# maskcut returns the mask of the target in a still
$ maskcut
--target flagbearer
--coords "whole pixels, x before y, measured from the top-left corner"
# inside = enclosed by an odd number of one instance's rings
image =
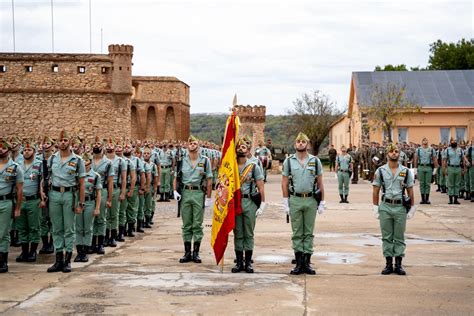
[[[313,252],[314,226],[315,225],[316,213],[322,214],[325,208],[322,164],[318,158],[308,153],[307,151],[309,139],[304,133],[299,133],[295,141],[296,154],[292,155],[285,159],[283,166],[282,178],[283,208],[285,213],[291,217],[291,224],[293,233],[292,238],[293,249],[295,253],[296,267],[289,273],[297,275],[304,273],[313,275],[317,273],[310,267],[310,259]],[[320,198],[319,205],[315,197]],[[320,197],[318,195],[318,190],[320,193]]]
[[[264,177],[262,169],[255,163],[247,159],[247,155],[250,149],[244,139],[240,139],[237,143],[236,150],[240,178],[242,199],[242,213],[235,216],[234,241],[234,246],[237,260],[234,268],[231,269],[232,273],[237,273],[244,270],[248,273],[253,273],[252,261],[252,257],[254,245],[254,233],[256,217],[262,215],[266,206],[264,190]],[[257,198],[262,202],[258,206],[254,200]],[[244,251],[245,253],[245,267],[244,264]]]
[[[185,253],[183,257],[178,261],[181,263],[189,262],[202,263],[199,255],[200,245],[203,235],[203,226],[204,208],[211,207],[212,171],[210,161],[207,157],[199,154],[199,140],[191,135],[189,139],[189,155],[183,158],[182,169],[182,183],[177,183],[176,178],[173,183],[174,194],[174,198],[181,203],[181,215],[183,224],[182,229],[182,235],[184,243]],[[177,191],[178,185],[182,185],[182,197]],[[191,256],[191,244],[194,239],[193,252]]]

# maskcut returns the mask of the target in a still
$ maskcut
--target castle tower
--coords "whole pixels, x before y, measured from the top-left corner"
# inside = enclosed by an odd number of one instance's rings
[[[266,107],[262,105],[256,106],[250,106],[236,105],[237,101],[235,96],[234,99],[234,108],[236,112],[240,119],[241,126],[239,130],[239,137],[246,135],[252,136],[253,145],[254,149],[256,147],[259,141],[264,141],[264,134],[266,111]]]
[[[132,94],[132,68],[133,46],[129,45],[122,45],[114,44],[108,46],[109,54],[113,64],[111,71],[112,75],[111,90],[112,88],[113,93],[124,94]]]

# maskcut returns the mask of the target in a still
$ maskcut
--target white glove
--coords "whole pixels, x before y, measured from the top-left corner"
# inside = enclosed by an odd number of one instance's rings
[[[283,209],[284,213],[287,215],[289,215],[290,211],[289,206],[289,202],[288,198],[283,198],[283,203],[282,201]]]
[[[373,216],[377,219],[379,219],[379,206],[377,205],[373,205]]]
[[[434,177],[437,173],[437,168],[433,168],[433,172],[432,174]]]
[[[416,206],[412,205],[414,206],[411,206],[409,212],[407,214],[407,219],[410,219],[414,217],[416,210]]]
[[[323,214],[325,210],[325,201],[321,201],[319,204],[317,212],[319,213],[317,214]]]
[[[417,168],[413,168],[413,174],[416,175],[417,175]]]
[[[335,178],[337,181],[338,177],[338,174],[336,170],[335,174]]]
[[[181,200],[181,196],[175,189],[173,192],[174,198],[176,201],[180,201]]]
[[[266,207],[266,203],[265,202],[261,202],[261,204],[259,208],[257,209],[256,213],[256,217],[257,217],[263,214],[264,211]]]
[[[205,201],[205,208],[209,208],[210,207],[212,203],[211,198],[206,198]]]

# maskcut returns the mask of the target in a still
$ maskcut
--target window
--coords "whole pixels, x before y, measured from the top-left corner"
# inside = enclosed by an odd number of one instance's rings
[[[59,72],[59,66],[57,65],[53,65],[52,68],[52,72],[57,73]]]
[[[28,72],[32,72],[33,70],[33,66],[25,66],[25,71]]]
[[[408,142],[408,128],[404,127],[399,127],[398,130],[398,141],[399,143],[404,142]]]
[[[109,73],[109,69],[111,68],[107,67],[102,67],[101,70],[102,74],[106,74]]]
[[[3,73],[7,71],[7,69],[6,65],[0,65],[0,73]]]
[[[123,67],[119,66],[119,70],[122,70],[122,68]]]
[[[441,143],[446,144],[448,144],[450,140],[450,128],[448,127],[442,127],[444,128],[440,128],[440,139]]]
[[[85,73],[86,68],[84,67],[86,66],[78,66],[78,73]]]
[[[465,127],[457,127],[456,130],[456,140],[459,144],[461,141],[465,141],[466,129]]]

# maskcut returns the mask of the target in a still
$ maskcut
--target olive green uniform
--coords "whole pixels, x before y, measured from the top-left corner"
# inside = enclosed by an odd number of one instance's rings
[[[96,207],[96,190],[101,190],[103,189],[100,175],[91,168],[86,174],[85,181],[85,203],[83,212],[80,214],[76,214],[75,222],[76,238],[76,245],[85,246],[91,246],[93,233],[93,224],[94,218],[93,214]]]
[[[420,192],[422,195],[426,194],[430,194],[430,188],[432,180],[432,176],[434,165],[434,161],[436,158],[436,154],[434,150],[430,147],[425,148],[419,147],[416,152],[418,161],[417,162],[417,170],[418,178],[420,185]]]
[[[94,218],[93,231],[93,235],[98,236],[105,236],[106,232],[106,227],[107,209],[106,204],[108,197],[108,186],[107,182],[109,176],[114,176],[114,167],[112,163],[109,159],[104,156],[96,166],[93,158],[92,160],[91,169],[100,175],[101,182],[101,195],[100,212],[99,216]]]
[[[458,196],[460,191],[461,177],[462,154],[462,150],[457,146],[454,150],[452,147],[448,147],[444,153],[443,159],[446,159],[447,173],[447,178],[448,196]]]
[[[337,163],[338,167],[337,171],[338,185],[339,194],[345,197],[348,196],[349,191],[350,173],[351,173],[350,164],[353,163],[352,157],[348,154],[346,154],[343,156],[341,155],[337,156]]]

